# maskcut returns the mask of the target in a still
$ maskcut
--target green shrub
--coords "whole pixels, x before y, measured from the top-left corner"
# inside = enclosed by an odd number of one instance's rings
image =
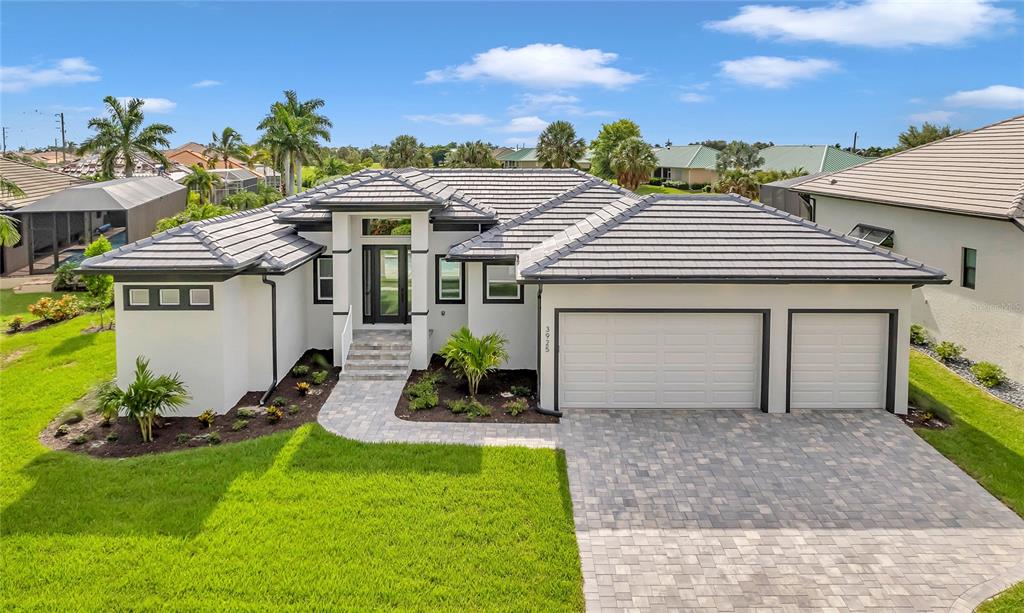
[[[429,393],[409,399],[409,411],[417,411],[431,409],[437,406],[439,402],[439,395],[434,391],[433,393]]]
[[[512,385],[508,391],[514,396],[526,398],[532,396],[532,389],[527,386]]]
[[[453,370],[461,377],[466,379],[471,397],[475,398],[481,381],[491,372],[495,370],[509,359],[509,355],[505,348],[508,339],[497,333],[492,333],[476,338],[468,328],[464,326],[451,335],[438,353],[445,358],[445,365]]]
[[[527,401],[523,398],[515,398],[504,403],[503,406],[505,412],[513,416],[516,416],[522,413],[527,409],[528,405]]]
[[[934,350],[941,360],[948,361],[959,358],[963,353],[965,349],[962,345],[957,344],[950,341],[942,341],[935,346]]]
[[[316,385],[320,385],[326,382],[329,376],[329,372],[326,370],[319,370],[314,372],[311,377],[312,383]]]
[[[90,439],[88,435],[84,433],[81,433],[71,439],[72,444],[77,445],[81,445],[89,441]]]
[[[52,286],[53,291],[73,291],[82,287],[82,278],[78,271],[78,264],[73,261],[65,261],[55,270]]]
[[[925,346],[929,344],[929,336],[926,329],[922,326],[918,324],[912,324],[910,331],[910,342],[915,345],[921,346]]]
[[[300,364],[294,366],[291,371],[292,375],[296,377],[302,377],[307,375],[310,371],[310,367],[307,365]]]
[[[66,294],[57,299],[46,297],[40,298],[37,302],[27,307],[29,312],[33,315],[50,322],[57,322],[67,320],[82,314],[82,305],[80,300],[71,294]]]
[[[251,407],[241,407],[236,411],[236,415],[241,418],[252,418],[257,416],[258,412],[255,408]]]
[[[973,365],[970,370],[983,386],[989,388],[995,387],[1007,381],[1007,376],[1001,367],[991,362],[983,361]]]
[[[56,437],[61,437],[66,435],[70,433],[70,429],[68,425],[62,424],[56,428],[54,435]]]
[[[289,415],[293,415],[298,413],[300,412],[300,408],[297,404],[292,404],[287,407],[286,411]]]
[[[435,372],[424,372],[415,383],[409,384],[405,392],[406,396],[409,400],[409,410],[416,411],[430,409],[435,407],[439,404],[439,399],[436,388],[441,376]]]
[[[455,414],[465,414],[471,417],[487,416],[491,415],[491,410],[483,405],[474,398],[470,397],[456,400],[450,400],[446,402],[446,406]]]
[[[266,408],[265,414],[266,418],[269,423],[276,423],[282,419],[284,414],[281,409],[277,406],[272,406]]]
[[[220,434],[218,431],[214,431],[206,435],[206,439],[209,444],[213,445],[217,445],[221,443],[222,439]]]
[[[13,333],[20,331],[24,326],[24,318],[21,316],[14,316],[7,322],[7,326],[8,332]]]
[[[78,407],[69,407],[59,414],[58,419],[61,424],[72,424],[80,422],[84,419],[84,413],[82,409]]]
[[[661,186],[663,183],[663,179],[654,177],[656,178],[651,178],[648,182],[649,185],[656,186]]]
[[[301,382],[297,383],[295,387],[300,396],[306,396],[309,392],[311,388],[311,384],[302,380]]]
[[[184,433],[179,433],[175,439],[177,444],[179,445],[188,443],[191,439],[191,435]]]
[[[137,356],[133,382],[123,390],[111,381],[101,387],[97,396],[98,406],[103,415],[123,413],[138,423],[143,442],[151,442],[153,425],[157,418],[165,417],[166,413],[175,411],[186,404],[190,397],[182,380],[178,374],[157,376],[150,370],[148,360],[141,356]]]
[[[231,431],[238,431],[244,429],[249,425],[249,421],[245,419],[237,419],[232,422],[231,427]]]
[[[311,359],[315,365],[322,369],[327,370],[331,368],[332,364],[328,361],[326,357],[319,353],[312,353]]]
[[[213,425],[216,415],[212,410],[208,409],[202,413],[197,418],[202,428],[207,428]]]
[[[106,438],[107,442],[114,442],[118,440],[119,436],[117,432],[112,431],[107,434]]]
[[[286,400],[282,397],[279,396],[274,398],[271,402],[271,406],[276,407],[282,407],[286,405]]]

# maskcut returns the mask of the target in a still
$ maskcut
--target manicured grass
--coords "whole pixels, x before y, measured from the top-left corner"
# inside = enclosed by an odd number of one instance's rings
[[[24,318],[26,322],[37,319],[27,312],[27,307],[36,302],[43,297],[59,297],[62,293],[32,293],[18,294],[11,290],[0,290],[0,313],[1,323],[5,324],[9,318],[19,314]]]
[[[1024,411],[1001,401],[963,380],[926,355],[913,351],[910,360],[910,399],[917,406],[934,412],[954,425],[946,430],[917,429],[918,434],[974,478],[985,488],[1019,514],[1024,515]],[[978,609],[987,613],[1024,610],[1024,583],[1020,583]]]
[[[685,190],[664,186],[645,185],[640,185],[634,192],[640,195],[659,194],[695,194],[702,193],[701,191]]]
[[[336,437],[313,425],[247,442],[116,461],[46,450],[37,440],[38,433],[59,410],[114,373],[114,333],[81,334],[91,319],[81,318],[32,332],[0,338],[0,354],[7,362],[0,373],[0,588],[0,608],[9,609],[87,610],[167,607],[186,610],[436,609],[582,610],[582,585],[563,455],[556,451],[423,445],[367,445]]]

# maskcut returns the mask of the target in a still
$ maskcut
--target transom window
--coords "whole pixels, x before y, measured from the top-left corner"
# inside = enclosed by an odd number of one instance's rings
[[[890,229],[864,224],[857,224],[848,234],[848,236],[876,245],[889,248],[893,248],[894,242],[893,237],[894,231]]]
[[[962,251],[962,268],[961,285],[966,288],[975,289],[976,285],[977,263],[977,253],[976,249],[964,247]]]
[[[180,288],[163,288],[159,290],[159,301],[161,306],[177,306],[181,304],[181,292]]]
[[[406,217],[404,218],[366,218],[362,219],[362,236],[409,236],[412,232],[412,227],[411,218]]]
[[[328,304],[333,302],[333,258],[330,256],[320,256],[314,262],[314,303],[319,304]]]
[[[180,285],[182,286],[162,285],[140,286],[124,286],[123,303],[125,310],[213,310],[213,286],[209,285],[194,286]]]
[[[436,304],[464,304],[464,273],[465,265],[461,262],[447,260],[444,255],[437,255],[435,261],[435,278]]]
[[[192,306],[206,306],[211,304],[212,298],[211,290],[207,288],[193,288],[189,290],[189,304]]]
[[[136,288],[128,290],[128,304],[131,306],[148,306],[150,303],[149,295],[150,293],[148,288]]]
[[[516,282],[515,271],[515,266],[511,264],[485,264],[483,266],[483,283],[484,291],[483,302],[487,303],[500,302],[523,302],[522,287]]]

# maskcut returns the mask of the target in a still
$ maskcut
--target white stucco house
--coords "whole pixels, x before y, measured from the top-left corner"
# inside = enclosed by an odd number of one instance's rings
[[[604,408],[725,408],[784,413],[791,408],[861,408],[906,412],[909,326],[913,287],[949,282],[942,271],[745,199],[729,195],[640,196],[574,169],[403,169],[361,171],[259,209],[186,225],[84,262],[85,270],[115,275],[118,378],[127,384],[137,355],[147,355],[158,372],[179,371],[195,397],[185,414],[228,409],[246,392],[270,389],[307,348],[331,349],[337,366],[345,367],[352,338],[368,330],[405,329],[411,340],[410,369],[424,368],[452,331],[466,324],[477,334],[497,331],[509,339],[509,368],[537,370],[541,410]]]
[[[935,338],[964,344],[968,358],[999,363],[1014,380],[1024,380],[1024,115],[834,173],[816,176],[788,188],[802,195],[815,222],[937,266],[950,273],[952,284],[923,286],[912,294],[912,320],[925,326]]]

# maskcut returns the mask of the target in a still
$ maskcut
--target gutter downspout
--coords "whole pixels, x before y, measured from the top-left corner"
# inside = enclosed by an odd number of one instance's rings
[[[272,350],[272,380],[270,385],[266,392],[262,395],[259,402],[259,406],[265,406],[268,398],[272,394],[276,387],[278,382],[277,377],[278,359],[277,342],[277,301],[276,282],[269,279],[267,274],[262,274],[262,283],[270,286],[271,290],[271,311],[272,323],[271,328]]]
[[[539,394],[539,389],[541,377],[542,351],[543,338],[542,331],[542,299],[543,287],[542,283],[538,283],[537,304],[537,370],[538,392]],[[539,406],[535,409],[540,414],[558,417],[562,417],[562,411],[546,409]]]

